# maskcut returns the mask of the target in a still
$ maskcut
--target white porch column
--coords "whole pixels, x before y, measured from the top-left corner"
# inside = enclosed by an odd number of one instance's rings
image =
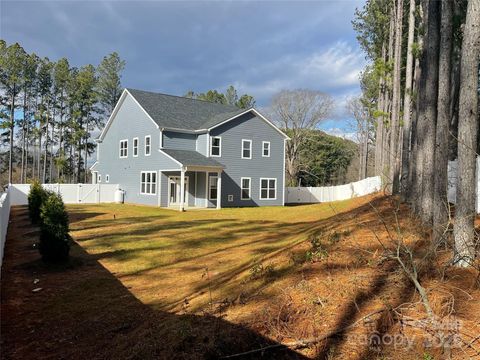
[[[182,166],[181,173],[180,194],[180,205],[179,209],[182,213],[184,211],[184,207],[185,191],[185,170]]]
[[[217,202],[216,207],[217,209],[221,209],[221,176],[222,172],[217,172]]]

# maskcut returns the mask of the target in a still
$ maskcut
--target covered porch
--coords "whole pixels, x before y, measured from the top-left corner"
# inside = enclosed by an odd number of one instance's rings
[[[222,180],[223,165],[211,158],[208,158],[194,151],[164,149],[163,152],[172,159],[180,166],[176,169],[160,169],[159,174],[160,180],[159,205],[163,207],[173,208],[182,211],[189,209],[221,208]]]
[[[221,208],[221,202],[222,178],[222,168],[198,168],[190,166],[183,168],[178,171],[168,170],[160,170],[160,206],[176,209],[183,211],[189,209]]]

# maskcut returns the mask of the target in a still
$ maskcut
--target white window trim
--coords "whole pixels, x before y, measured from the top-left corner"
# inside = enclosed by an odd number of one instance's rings
[[[213,176],[208,176],[208,199],[211,200],[217,200],[218,198],[218,175],[211,175]],[[217,187],[217,196],[216,198],[212,198],[211,195],[211,185],[213,182]],[[211,183],[211,181],[212,179],[215,179],[214,183],[213,180]]]
[[[106,174],[105,177],[105,182],[108,183],[109,183],[109,174]]]
[[[138,137],[134,137],[132,141],[132,156],[134,157],[138,157],[139,138]],[[135,148],[135,139],[137,141],[137,145]],[[135,155],[135,151],[136,149],[136,153]]]
[[[241,177],[240,185],[240,196],[241,200],[251,200],[251,186],[252,184],[251,177]],[[243,195],[243,181],[244,179],[248,179],[249,181],[249,189],[248,187],[249,192],[249,196],[248,198],[244,198]]]
[[[271,149],[271,145],[270,141],[262,141],[262,157],[270,157]],[[264,144],[268,144],[268,155],[265,155],[264,150],[265,150],[264,146],[266,145]]]
[[[128,158],[128,139],[123,139],[119,141],[119,158]],[[122,154],[122,142],[126,142],[126,155],[124,156],[120,155]]]
[[[97,182],[100,183],[101,183],[101,174],[98,174],[97,177]]]
[[[209,154],[210,152],[210,157],[221,157],[222,151],[222,140],[221,136],[210,136],[210,149]],[[218,139],[220,140],[219,151],[219,155],[213,155],[212,153],[213,143],[212,139]]]
[[[277,198],[277,178],[260,178],[259,187],[259,196],[260,200],[276,200]],[[270,197],[264,198],[262,196],[262,180],[266,180],[269,182],[270,180],[274,180],[275,182],[275,197],[273,198],[268,198]],[[270,189],[267,185],[267,196]],[[268,183],[267,184],[268,186]]]
[[[241,152],[241,158],[244,159],[252,159],[252,140],[250,139],[242,139]],[[250,145],[249,149],[250,151],[250,157],[244,157],[244,143],[247,143],[247,141]]]
[[[156,171],[141,171],[140,174],[140,194],[143,195],[152,196],[156,196],[157,194],[158,188],[157,190],[158,179],[158,175]],[[146,173],[155,174],[155,178],[156,180],[154,184],[152,181],[150,181],[151,187],[151,189],[155,189],[155,193],[148,193],[142,192],[142,175],[145,174],[143,173],[148,174]],[[147,181],[145,181],[145,184],[147,184]],[[146,175],[145,178],[146,180]]]
[[[146,156],[150,156],[152,152],[152,148],[151,135],[147,135],[146,137],[145,135],[144,151],[144,155]],[[149,138],[149,152],[148,155],[146,151],[147,149],[147,138]]]

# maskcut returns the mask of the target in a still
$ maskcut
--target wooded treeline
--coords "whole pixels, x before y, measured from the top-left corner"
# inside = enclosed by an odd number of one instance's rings
[[[382,176],[387,191],[410,203],[414,212],[418,214],[425,224],[433,227],[434,244],[440,243],[444,238],[450,222],[450,208],[447,201],[448,179],[447,174],[448,160],[458,159],[457,198],[454,225],[455,249],[455,262],[460,265],[466,265],[472,262],[475,255],[475,235],[474,228],[476,192],[475,179],[479,113],[478,109],[480,48],[480,0],[368,0],[362,9],[357,10],[353,24],[359,42],[370,61],[362,76],[362,101],[375,127],[375,174]]]
[[[246,94],[239,96],[237,91],[233,85],[230,85],[226,90],[224,94],[214,89],[209,90],[204,93],[196,93],[191,90],[186,93],[184,97],[201,100],[228,105],[235,106],[242,109],[247,109],[255,106],[256,101],[252,95]]]
[[[1,147],[8,150],[1,152],[1,174],[8,174],[8,179],[2,179],[2,184],[16,182],[23,183],[35,179],[43,182],[87,182],[88,172],[88,159],[96,147],[90,136],[102,128],[121,94],[121,76],[125,63],[115,52],[103,58],[98,66],[88,65],[73,67],[66,58],[55,61],[40,57],[34,53],[28,54],[18,43],[7,45],[5,41],[0,40],[0,93]]]

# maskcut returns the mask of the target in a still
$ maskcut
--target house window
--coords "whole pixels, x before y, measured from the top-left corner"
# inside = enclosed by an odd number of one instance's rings
[[[139,139],[137,138],[133,138],[133,157],[137,157],[138,155],[138,147]]]
[[[120,152],[119,154],[120,158],[126,158],[128,155],[128,140],[121,140],[120,143]]]
[[[212,200],[216,200],[217,198],[217,189],[218,191],[217,184],[218,176],[210,176],[209,179],[209,199]]]
[[[105,177],[105,182],[108,183],[109,183],[109,176],[107,173]]]
[[[97,179],[98,183],[101,183],[101,175],[99,174]]]
[[[210,156],[216,157],[220,157],[221,155],[221,137],[212,137],[211,139]]]
[[[251,155],[252,141],[250,140],[242,139],[242,159],[250,159],[252,158]]]
[[[141,174],[141,188],[140,192],[141,194],[150,195],[155,195],[156,193],[157,175],[155,171],[142,171]]]
[[[270,157],[270,142],[267,141],[263,141],[262,144],[262,156],[265,157]]]
[[[249,200],[251,197],[251,178],[247,178],[243,177],[241,179],[241,199],[244,200]]]
[[[263,200],[275,200],[276,198],[276,183],[278,181],[274,178],[261,178],[260,181],[260,199]]]
[[[151,153],[151,136],[149,135],[147,136],[145,136],[145,156],[149,156]]]

